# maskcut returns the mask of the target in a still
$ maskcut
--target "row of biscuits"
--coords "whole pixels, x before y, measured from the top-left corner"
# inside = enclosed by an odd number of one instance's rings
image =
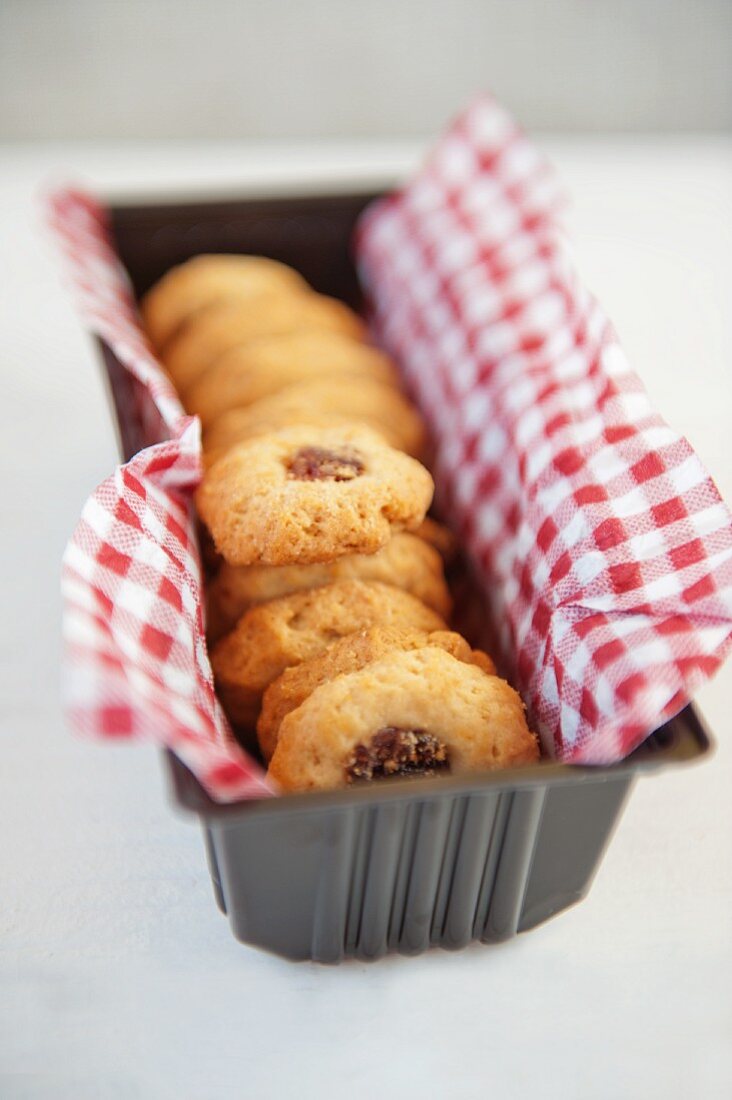
[[[364,322],[343,303],[315,293],[295,271],[274,261],[252,256],[199,256],[171,270],[147,294],[141,307],[148,336],[188,411],[201,417],[206,472],[195,501],[203,527],[204,558],[210,564],[207,599],[207,629],[217,693],[239,739],[250,749],[256,740],[271,777],[283,791],[326,789],[393,776],[491,769],[536,760],[539,751],[517,693],[497,675],[491,659],[448,628],[451,601],[442,559],[453,550],[449,534],[427,516],[435,487],[420,459],[426,450],[422,419],[401,390],[395,365],[368,341]]]

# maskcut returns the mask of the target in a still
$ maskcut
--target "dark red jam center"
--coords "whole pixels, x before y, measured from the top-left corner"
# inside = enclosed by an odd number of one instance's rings
[[[445,745],[431,734],[422,729],[412,730],[387,727],[376,732],[368,745],[358,743],[346,765],[346,775],[349,783],[413,774],[432,775],[438,772],[448,772],[450,766]]]
[[[317,480],[348,481],[357,477],[363,472],[364,466],[360,459],[353,453],[339,453],[322,448],[313,446],[300,448],[289,460],[287,464],[289,475],[295,479],[310,481]]]

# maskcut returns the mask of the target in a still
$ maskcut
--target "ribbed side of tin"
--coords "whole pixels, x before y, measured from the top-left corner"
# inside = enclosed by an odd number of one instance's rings
[[[292,958],[334,963],[348,956],[374,961],[390,951],[413,955],[434,946],[455,950],[474,940],[498,942],[536,924],[578,900],[585,893],[631,781],[626,777],[613,782],[567,787],[488,791],[331,809],[320,812],[209,826],[206,845],[216,893],[238,939]]]

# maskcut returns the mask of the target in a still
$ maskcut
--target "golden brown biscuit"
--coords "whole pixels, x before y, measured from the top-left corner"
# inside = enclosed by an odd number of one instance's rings
[[[418,528],[414,529],[414,534],[424,540],[439,552],[444,561],[448,563],[453,560],[457,552],[457,539],[450,529],[427,515]]]
[[[321,424],[329,423],[334,427],[350,423],[363,425],[377,431],[391,445],[414,456],[423,452],[424,428],[420,415],[401,393],[389,385],[363,377],[316,379],[291,386],[243,409],[233,409],[215,422],[205,434],[203,446],[207,453],[216,441],[216,429],[222,419],[225,423],[218,433],[218,440],[237,433],[241,442],[278,430],[302,424],[314,424],[313,417]],[[227,452],[219,446],[218,457]],[[190,408],[193,413],[201,410]]]
[[[421,523],[432,499],[433,485],[429,472],[412,458],[389,447],[377,434],[357,426],[322,429],[301,426],[262,436],[233,448],[206,473],[195,497],[199,511],[224,559],[234,565],[265,564],[275,565],[322,562],[350,553],[373,553],[382,548],[398,529],[413,529]]]
[[[335,333],[305,330],[254,341],[234,348],[220,357],[185,393],[186,410],[200,417],[205,429],[228,410],[252,404],[297,384],[318,382],[325,379],[336,390],[340,381],[350,385],[354,380],[363,380],[397,388],[398,374],[391,360],[377,349]]]
[[[479,649],[474,649],[472,652],[471,663],[475,665],[488,675],[498,675],[498,671],[494,661],[487,653]],[[459,656],[457,653],[453,655]]]
[[[235,629],[213,648],[211,656],[217,691],[225,711],[235,726],[254,727],[263,691],[284,669],[316,655],[339,638],[376,623],[416,628],[427,631],[446,629],[446,625],[439,615],[409,593],[383,583],[352,580],[335,583],[318,589],[295,593],[251,608],[239,621]]]
[[[259,339],[297,330],[332,331],[357,339],[364,339],[367,333],[364,324],[352,310],[341,301],[309,292],[263,296],[248,303],[225,300],[215,302],[191,315],[162,351],[161,358],[176,388],[183,396],[193,384],[218,358],[237,346]]]
[[[451,609],[451,598],[443,574],[442,561],[437,551],[420,539],[406,532],[399,532],[393,536],[382,550],[370,555],[357,554],[342,556],[329,562],[307,565],[264,566],[260,565],[237,567],[224,563],[208,587],[207,635],[210,641],[215,641],[231,628],[249,607],[293,592],[320,587],[341,580],[356,579],[380,581],[408,591],[447,619]]]
[[[285,792],[340,788],[353,783],[409,775],[457,774],[533,763],[539,756],[537,741],[528,728],[521,699],[506,682],[458,660],[442,649],[431,647],[410,651],[389,653],[386,658],[321,684],[300,705],[283,719],[268,774]]]
[[[292,268],[265,257],[221,254],[217,255],[199,255],[169,270],[144,296],[141,303],[141,311],[144,325],[153,347],[160,350],[176,332],[180,325],[198,310],[222,298],[245,302],[264,294],[277,293],[306,292],[309,288],[304,279]]]
[[[318,686],[343,674],[359,670],[367,665],[383,659],[391,652],[411,650],[432,646],[445,650],[460,661],[475,664],[489,674],[495,674],[495,667],[487,654],[472,650],[468,643],[458,634],[448,631],[427,632],[396,627],[374,626],[347,636],[336,642],[320,655],[284,671],[265,691],[257,726],[257,735],[260,748],[265,760],[269,761],[275,750],[280,726],[286,715],[301,705]]]

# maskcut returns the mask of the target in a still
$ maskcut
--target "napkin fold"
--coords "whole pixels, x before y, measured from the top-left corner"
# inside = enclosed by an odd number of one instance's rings
[[[564,761],[608,764],[623,757],[688,702],[692,694],[720,665],[732,643],[732,524],[730,514],[693,449],[663,422],[626,359],[610,321],[574,272],[558,218],[563,197],[550,166],[495,100],[481,96],[458,119],[413,182],[366,213],[358,235],[359,272],[371,299],[375,334],[400,363],[437,441],[435,476],[444,510],[456,527],[491,603],[504,659],[528,705],[546,751]]]

